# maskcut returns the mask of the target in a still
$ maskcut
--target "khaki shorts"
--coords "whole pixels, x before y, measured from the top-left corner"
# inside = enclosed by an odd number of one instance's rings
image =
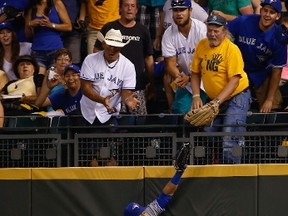
[[[259,87],[254,89],[255,95],[257,99],[260,108],[262,106],[266,98],[267,93],[269,88],[269,78],[264,81],[264,83]],[[283,102],[281,93],[279,89],[280,88],[278,88],[275,93],[272,106],[272,109],[281,109],[282,107],[282,102]]]

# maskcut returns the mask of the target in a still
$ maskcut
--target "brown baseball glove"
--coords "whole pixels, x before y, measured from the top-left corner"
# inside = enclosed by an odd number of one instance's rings
[[[198,127],[207,125],[211,124],[211,123],[218,114],[219,112],[219,102],[215,101],[217,100],[212,100],[212,101],[199,108],[195,109],[191,109],[184,117],[184,120],[188,121],[191,125]]]

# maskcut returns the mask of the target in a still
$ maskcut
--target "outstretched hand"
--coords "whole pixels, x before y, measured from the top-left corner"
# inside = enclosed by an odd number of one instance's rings
[[[131,110],[135,110],[139,108],[140,102],[137,98],[135,94],[132,94],[125,99],[125,103]]]
[[[111,97],[112,97],[114,96],[110,95],[106,97],[105,96],[103,104],[107,110],[107,112],[111,114],[115,112],[116,112],[116,111],[115,107],[111,107],[109,102],[110,102]]]

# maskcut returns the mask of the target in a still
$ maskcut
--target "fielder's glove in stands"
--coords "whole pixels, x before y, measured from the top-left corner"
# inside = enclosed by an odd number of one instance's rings
[[[216,100],[214,100],[210,102],[199,108],[190,110],[184,117],[184,119],[190,123],[192,125],[197,127],[211,124],[211,123],[218,114],[219,112],[219,102]]]

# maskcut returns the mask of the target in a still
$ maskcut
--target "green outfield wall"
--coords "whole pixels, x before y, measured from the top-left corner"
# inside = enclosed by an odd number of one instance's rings
[[[78,168],[24,168],[16,169],[4,168],[0,169],[0,216],[121,216],[125,205],[133,200],[145,205],[153,200],[160,192],[163,187],[174,173],[174,168],[169,166],[147,166],[143,167],[112,167]],[[170,204],[163,216],[283,216],[288,215],[287,195],[288,191],[288,164],[274,164],[272,165],[233,165],[189,166],[184,173],[181,183]]]

